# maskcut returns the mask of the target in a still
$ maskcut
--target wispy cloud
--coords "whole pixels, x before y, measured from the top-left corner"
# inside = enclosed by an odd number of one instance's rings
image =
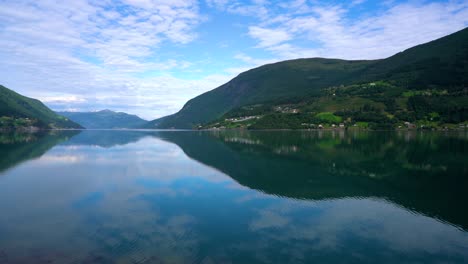
[[[300,14],[294,11],[283,11],[270,12],[271,16],[259,21],[262,26],[253,26],[249,28],[249,36],[257,41],[257,48],[262,48],[270,52],[279,59],[320,56],[353,59],[371,59],[387,57],[412,46],[438,38],[464,28],[468,25],[468,1],[452,1],[447,3],[433,2],[388,3],[382,11],[378,10],[370,14],[363,14],[356,19],[350,19],[349,16],[354,5],[364,4],[364,1],[354,1],[351,6],[335,5],[308,4],[303,1],[295,1],[294,4],[307,12]],[[291,8],[291,6],[284,6],[284,8]]]
[[[64,3],[59,1],[8,1],[3,3],[0,12],[0,56],[2,63],[0,67],[2,83],[11,84],[19,91],[42,100],[54,107],[61,109],[71,108],[71,104],[84,106],[88,109],[112,101],[121,110],[126,110],[133,105],[147,105],[148,110],[139,112],[149,119],[174,112],[187,100],[201,92],[214,87],[211,80],[218,77],[205,76],[195,83],[187,80],[164,76],[163,73],[175,69],[184,69],[192,65],[188,61],[172,59],[160,60],[157,55],[160,45],[184,45],[194,40],[197,36],[195,29],[203,20],[196,1],[170,1],[128,0],[121,2],[106,1],[93,3],[82,0]],[[136,73],[145,75],[149,71],[163,76],[148,78],[137,78]],[[160,105],[158,109],[151,108],[152,104]]]
[[[266,0],[239,1],[219,0],[205,0],[208,6],[216,8],[219,10],[225,11],[234,14],[245,16],[253,16],[264,19],[268,17],[269,13],[268,5],[272,5]]]
[[[266,48],[274,46],[282,43],[291,39],[292,38],[289,33],[285,30],[277,29],[273,29],[263,28],[256,26],[252,26],[250,27],[249,28],[249,35],[254,38],[259,40],[259,42],[258,47],[262,48]]]

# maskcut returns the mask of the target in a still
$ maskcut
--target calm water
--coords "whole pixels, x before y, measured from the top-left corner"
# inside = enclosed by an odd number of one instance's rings
[[[199,132],[85,131],[27,135],[0,135],[0,263],[354,263],[468,263],[468,133],[365,132]]]

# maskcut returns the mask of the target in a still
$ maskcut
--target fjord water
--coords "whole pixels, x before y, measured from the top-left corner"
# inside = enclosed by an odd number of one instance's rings
[[[256,132],[240,131],[209,132],[189,131],[56,131],[48,133],[0,135],[0,263],[321,263],[468,263],[468,136],[466,132],[437,133],[427,132],[261,131]]]

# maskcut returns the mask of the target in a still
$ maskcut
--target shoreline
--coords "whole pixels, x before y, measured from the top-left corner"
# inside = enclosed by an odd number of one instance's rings
[[[235,128],[228,128],[206,129],[146,129],[130,128],[126,129],[122,128],[111,129],[113,128],[92,129],[80,128],[82,129],[72,128],[68,128],[46,129],[34,127],[34,128],[6,129],[0,129],[0,133],[34,133],[50,131],[162,131],[166,132],[173,131],[171,132],[194,131],[236,131],[305,131],[326,131],[349,132],[359,131],[362,132],[439,132],[462,131],[468,131],[468,128],[459,128],[437,129],[376,129],[354,128],[320,128],[298,129],[277,128],[265,129],[257,129]]]

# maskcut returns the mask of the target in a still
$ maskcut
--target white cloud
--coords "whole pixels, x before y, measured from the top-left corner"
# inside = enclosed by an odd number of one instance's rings
[[[31,96],[39,99],[45,102],[54,109],[59,110],[66,110],[72,108],[78,108],[82,111],[94,111],[109,108],[113,110],[139,114],[142,118],[152,119],[177,112],[183,104],[190,99],[229,80],[234,75],[212,75],[196,80],[186,80],[167,75],[141,79],[133,77],[123,77],[120,75],[107,74],[101,78],[89,81],[84,80],[81,82],[77,81],[76,85],[85,91],[78,97],[66,92],[51,92],[44,89],[38,89],[34,92],[31,92]],[[28,83],[27,86],[34,86],[34,83]],[[101,87],[99,90],[93,87]],[[66,84],[59,84],[60,87]]]
[[[293,11],[282,11],[278,14],[263,19],[260,23],[261,27],[257,26],[249,27],[249,36],[257,41],[257,47],[268,51],[282,59],[317,56],[350,59],[373,59],[387,57],[410,47],[436,39],[462,29],[468,25],[468,1],[453,1],[446,3],[435,2],[431,3],[405,3],[388,6],[386,11],[374,14],[363,14],[361,19],[349,19],[348,15],[351,10],[340,5],[336,6],[308,5],[302,1],[293,1],[291,5],[301,6],[302,10],[308,10],[303,15]],[[354,5],[360,4],[364,1],[354,1]]]
[[[206,0],[206,2],[208,6],[214,8],[212,7],[219,9],[223,9],[228,5],[230,1],[228,0]]]
[[[286,31],[278,29],[268,29],[255,26],[251,26],[253,27],[249,27],[249,35],[253,38],[258,39],[259,41],[258,47],[265,48],[280,44],[291,39],[291,36]]]
[[[86,101],[84,99],[74,95],[70,95],[66,96],[45,96],[41,98],[41,101],[47,103],[71,103],[82,102]]]
[[[87,109],[114,106],[116,110],[136,112],[149,119],[173,113],[179,109],[188,99],[216,86],[228,78],[221,76],[207,76],[196,81],[172,77],[167,72],[176,69],[186,69],[192,65],[189,61],[172,59],[162,60],[158,58],[157,53],[160,46],[166,43],[170,45],[183,45],[196,39],[195,29],[203,20],[196,1],[142,0],[127,0],[122,3],[111,1],[94,3],[83,0],[77,0],[64,4],[57,1],[4,1],[0,10],[0,77],[3,84],[23,94],[40,99],[57,110],[66,109]],[[160,77],[144,77],[148,74]]]
[[[273,59],[256,59],[249,56],[243,53],[237,53],[234,58],[242,61],[250,65],[258,65],[258,66],[270,63],[277,61]]]
[[[269,13],[267,6],[272,5],[268,1],[262,0],[252,0],[247,3],[240,1],[216,0],[205,0],[208,6],[224,11],[234,14],[245,16],[252,16],[260,18],[264,18],[268,17]]]

